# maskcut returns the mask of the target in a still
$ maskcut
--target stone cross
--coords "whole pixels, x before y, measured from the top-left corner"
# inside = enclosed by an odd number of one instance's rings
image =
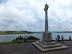
[[[49,7],[46,3],[44,10],[45,12],[45,32],[48,32],[48,19],[47,14],[48,16],[47,11]]]
[[[51,32],[48,32],[48,16],[47,18],[48,13],[47,15],[47,11],[49,7],[46,3],[44,10],[45,12],[45,32],[43,32],[43,39],[42,40],[46,42],[51,42],[52,41]]]

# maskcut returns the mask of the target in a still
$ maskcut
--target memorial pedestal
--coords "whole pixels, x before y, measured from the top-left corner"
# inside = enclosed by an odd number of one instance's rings
[[[65,46],[56,42],[51,41],[53,42],[45,42],[40,40],[38,41],[32,42],[32,44],[40,50],[43,51],[48,51],[55,50],[68,48],[68,46]]]
[[[43,37],[42,41],[51,42],[52,40],[51,33],[49,32],[43,32]]]

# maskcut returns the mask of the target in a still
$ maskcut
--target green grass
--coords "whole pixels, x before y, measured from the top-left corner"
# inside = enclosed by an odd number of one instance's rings
[[[14,41],[6,42],[0,43],[0,45],[11,44],[13,44],[17,42],[15,39]]]
[[[13,39],[13,40],[9,42],[5,42],[1,43],[0,44],[1,45],[11,44],[18,43],[18,40],[24,40],[24,37],[20,35],[20,36],[15,39]],[[29,40],[40,40],[38,38],[33,36],[30,36],[26,39]]]
[[[4,32],[0,32],[0,35],[6,35],[8,33]]]

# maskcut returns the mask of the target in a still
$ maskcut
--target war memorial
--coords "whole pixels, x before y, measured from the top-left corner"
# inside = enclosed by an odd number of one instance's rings
[[[52,41],[51,31],[50,33],[48,30],[48,15],[47,17],[48,13],[47,15],[48,12],[47,11],[49,7],[46,3],[44,10],[45,12],[45,32],[43,32],[43,39],[38,41],[32,42],[33,45],[42,51],[47,51],[59,49],[68,48],[68,46],[65,46],[59,43]]]

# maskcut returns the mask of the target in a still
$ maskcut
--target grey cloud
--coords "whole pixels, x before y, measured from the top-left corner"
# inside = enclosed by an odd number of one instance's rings
[[[45,15],[44,10],[45,3],[49,4],[50,6],[48,12],[49,31],[57,31],[62,30],[60,31],[68,30],[72,30],[71,27],[72,27],[71,24],[72,23],[71,20],[72,20],[71,17],[72,17],[71,13],[72,11],[68,8],[66,7],[70,7],[71,4],[67,3],[67,4],[62,4],[62,6],[60,2],[58,5],[57,1],[58,2],[57,0],[46,0],[47,1],[41,0],[43,1],[37,0],[36,1],[34,0],[29,1],[31,0],[8,0],[6,4],[2,4],[0,7],[0,31],[9,30],[21,31],[25,30],[30,31],[44,31],[45,23],[45,17],[44,13]],[[65,6],[68,4],[69,6]],[[56,3],[54,2],[56,1]]]

